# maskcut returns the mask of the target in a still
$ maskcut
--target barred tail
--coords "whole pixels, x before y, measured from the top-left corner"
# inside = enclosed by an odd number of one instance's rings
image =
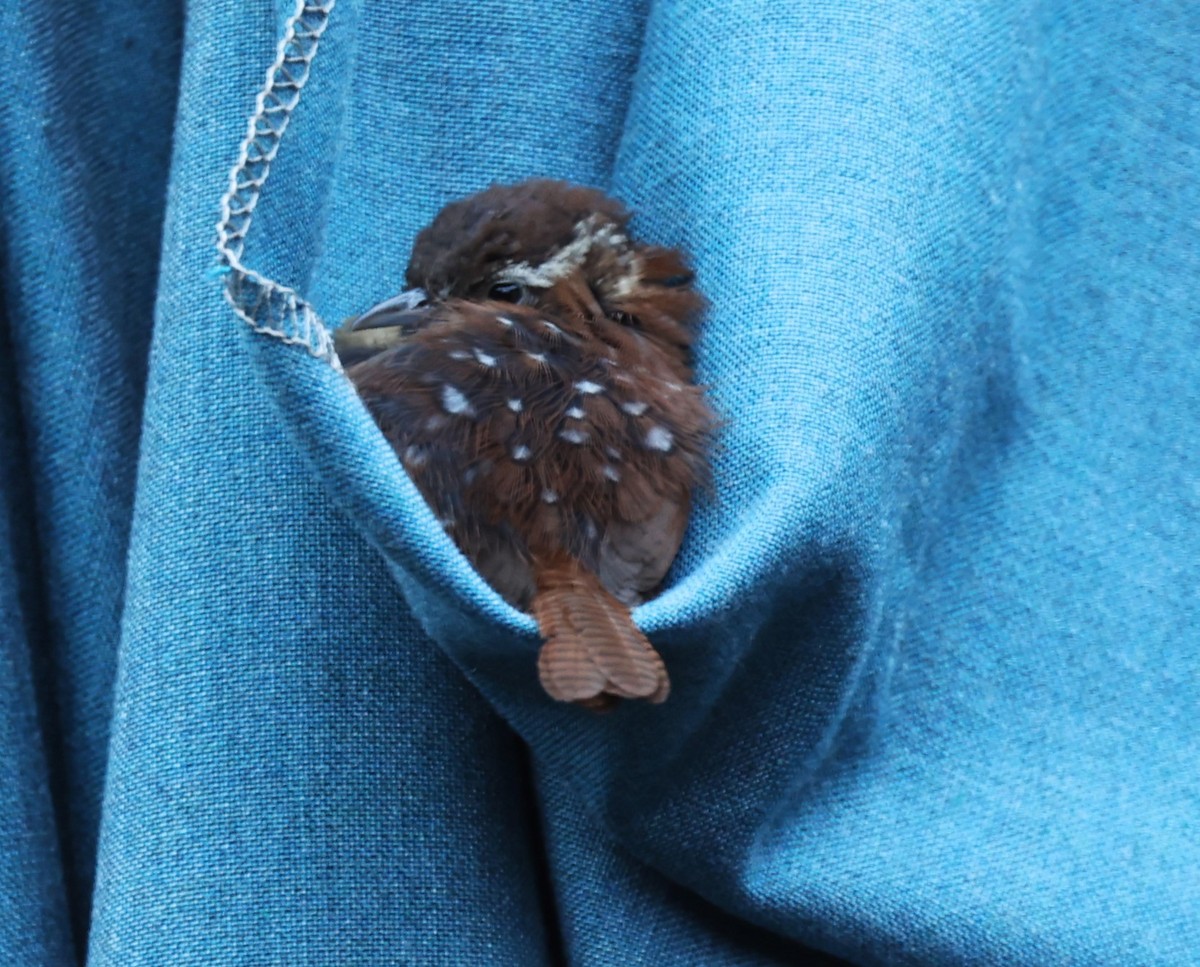
[[[539,678],[547,693],[558,701],[575,702],[593,708],[606,708],[620,698],[637,698],[659,703],[666,699],[671,686],[663,660],[633,622],[629,610],[602,586],[598,578],[575,560],[564,560],[537,573],[537,592],[530,607],[545,640],[538,659]]]

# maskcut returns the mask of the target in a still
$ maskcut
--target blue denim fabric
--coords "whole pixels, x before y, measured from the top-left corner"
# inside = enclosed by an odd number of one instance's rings
[[[1200,957],[1200,785],[1196,782],[1200,651],[1200,232],[1200,15],[1191,4],[764,2],[336,2],[102,4],[35,0],[2,9],[0,156],[4,342],[0,346],[0,961],[22,965],[353,964],[795,964],[823,951],[857,964],[1186,965]],[[672,668],[671,700],[597,716],[549,702],[536,684],[534,626],[484,585],[444,536],[340,372],[327,329],[399,287],[413,235],[448,198],[527,174],[564,177],[610,189],[633,206],[642,236],[690,249],[713,310],[699,345],[700,370],[724,419],[712,494],[701,499],[668,592],[636,613]]]
[[[106,763],[145,379],[177,87],[180,25],[175,3],[151,0],[139,4],[0,3],[0,236],[4,329],[0,344],[3,523],[0,527],[0,737],[0,962],[59,963],[66,950],[85,943]]]

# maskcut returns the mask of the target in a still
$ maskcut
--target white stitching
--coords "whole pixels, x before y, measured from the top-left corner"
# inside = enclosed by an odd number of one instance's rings
[[[228,189],[222,198],[217,247],[225,279],[225,297],[235,313],[255,331],[280,339],[284,343],[302,346],[340,371],[342,367],[334,350],[332,336],[316,312],[295,291],[245,267],[241,260],[247,233],[262,190],[291,115],[308,80],[312,62],[336,0],[298,0],[278,42],[275,59],[267,71],[264,87],[258,93],[238,159],[230,172]]]

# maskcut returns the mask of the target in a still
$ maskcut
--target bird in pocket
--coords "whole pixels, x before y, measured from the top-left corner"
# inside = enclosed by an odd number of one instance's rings
[[[551,698],[600,709],[622,699],[666,700],[670,686],[665,663],[633,621],[629,610],[658,592],[683,539],[693,491],[707,480],[707,451],[715,420],[692,374],[691,351],[694,327],[705,305],[682,252],[637,241],[628,232],[629,215],[619,203],[597,190],[541,179],[493,187],[446,206],[416,238],[406,276],[408,288],[353,319],[336,334],[336,347],[356,390],[441,524],[479,573],[510,603],[533,614],[544,640],[537,663],[540,681]]]

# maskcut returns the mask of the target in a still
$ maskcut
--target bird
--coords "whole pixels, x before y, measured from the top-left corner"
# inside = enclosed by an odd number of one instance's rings
[[[497,184],[446,205],[415,238],[405,276],[407,288],[348,321],[335,335],[335,347],[362,401],[443,528],[482,577],[510,604],[533,615],[543,639],[537,662],[538,678],[550,698],[602,711],[625,699],[662,703],[671,689],[665,662],[632,619],[631,609],[658,593],[683,541],[694,493],[710,481],[709,452],[716,419],[693,373],[693,342],[707,305],[683,250],[640,242],[629,233],[631,215],[622,203],[597,189],[549,179],[532,179],[513,184]]]

